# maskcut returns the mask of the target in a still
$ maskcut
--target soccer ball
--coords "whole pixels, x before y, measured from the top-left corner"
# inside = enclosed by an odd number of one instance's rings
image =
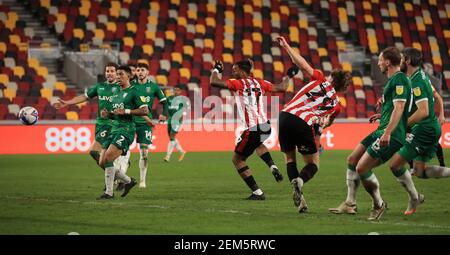
[[[18,117],[21,122],[25,125],[32,125],[36,123],[38,119],[38,112],[35,108],[28,106],[27,107],[23,107],[19,112]]]

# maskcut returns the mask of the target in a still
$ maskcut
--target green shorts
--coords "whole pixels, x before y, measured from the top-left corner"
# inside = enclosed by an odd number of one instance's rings
[[[96,125],[95,128],[95,141],[99,142],[102,146],[107,141],[109,134],[110,136],[111,128],[112,128],[111,125]]]
[[[405,145],[400,149],[399,153],[405,160],[410,161],[412,160],[424,162],[428,162],[435,157],[439,141],[441,134],[441,130],[440,126],[434,127],[415,127],[407,136]]]
[[[116,146],[118,149],[122,150],[122,155],[126,155],[129,149],[129,147],[132,143],[133,142],[128,133],[117,131],[119,132],[114,132],[110,134],[108,138],[103,145],[103,148],[106,149],[112,144]]]
[[[384,147],[380,147],[379,144],[380,138],[383,134],[383,131],[376,130],[370,134],[365,138],[361,141],[361,144],[365,146],[367,149],[367,153],[374,158],[379,158],[382,162],[382,163],[386,162],[402,147],[402,143],[395,138],[391,137],[390,141],[389,146]]]
[[[168,122],[168,132],[169,136],[172,134],[176,134],[178,133],[181,126],[181,123],[177,122]]]
[[[145,144],[149,145],[152,144],[152,127],[145,123],[146,124],[140,124],[136,123],[136,129],[137,143],[141,144]]]

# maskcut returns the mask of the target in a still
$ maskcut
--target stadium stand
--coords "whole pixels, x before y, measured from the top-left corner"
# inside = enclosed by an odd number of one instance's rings
[[[450,33],[448,29],[449,8],[440,1],[413,1],[409,3],[398,3],[394,1],[298,1],[310,11],[300,11],[296,1],[234,1],[216,0],[192,2],[175,0],[166,1],[142,0],[111,1],[89,0],[29,0],[25,2],[39,19],[70,49],[79,50],[87,43],[110,49],[112,42],[120,43],[119,59],[123,63],[136,63],[142,61],[150,63],[150,73],[160,85],[175,86],[183,83],[188,89],[187,96],[193,99],[194,95],[201,92],[203,98],[209,95],[219,95],[226,105],[225,97],[230,93],[209,87],[209,77],[214,59],[222,59],[226,70],[231,70],[232,63],[249,57],[255,62],[254,76],[275,82],[279,82],[292,61],[272,41],[272,35],[279,34],[287,37],[315,67],[329,73],[332,69],[341,67],[352,72],[354,81],[347,94],[340,94],[342,109],[339,118],[367,118],[375,112],[374,106],[381,89],[363,70],[354,70],[349,62],[339,63],[339,51],[346,51],[350,43],[368,48],[368,55],[375,55],[387,45],[418,46],[424,51],[425,60],[433,64],[435,71],[444,73],[445,80],[450,83],[450,71],[448,46],[450,42]],[[35,59],[27,59],[26,46],[33,34],[13,11],[6,6],[0,6],[0,28],[2,39],[0,46],[0,66],[2,71],[0,77],[1,99],[5,104],[32,105],[38,109],[44,119],[90,119],[95,116],[96,102],[56,112],[48,103],[56,97],[69,97],[77,92],[58,81]],[[281,98],[280,105],[288,101],[295,91],[299,89],[309,80],[299,75],[288,93],[276,93]],[[328,22],[328,26],[338,29],[348,41],[339,38],[327,32],[327,28],[319,25],[310,14]],[[14,113],[0,107],[0,119],[15,118]],[[405,26],[407,19],[415,19],[415,23]]]

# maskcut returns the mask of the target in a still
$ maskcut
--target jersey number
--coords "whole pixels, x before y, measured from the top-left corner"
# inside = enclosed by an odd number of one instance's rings
[[[326,91],[325,87],[321,84],[320,85],[321,90],[318,92],[307,92],[306,95],[312,102],[315,102],[317,98],[319,98],[324,97],[322,101],[322,104],[319,106],[319,110],[331,110],[335,106],[333,101],[334,100],[327,96],[326,95]]]

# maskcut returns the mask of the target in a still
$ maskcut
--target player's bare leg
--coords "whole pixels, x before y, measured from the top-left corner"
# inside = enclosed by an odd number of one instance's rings
[[[283,177],[277,166],[275,164],[267,148],[264,144],[261,144],[260,146],[256,148],[256,152],[259,157],[264,161],[271,171],[274,177],[277,182],[281,182],[283,179]]]
[[[387,204],[383,200],[381,197],[380,192],[379,184],[378,180],[372,170],[374,168],[381,164],[380,160],[371,156],[366,152],[365,152],[359,161],[356,167],[356,170],[358,173],[362,183],[367,192],[369,193],[372,198],[373,202],[373,206],[369,216],[367,220],[378,220],[382,215],[387,208]]]
[[[417,206],[424,202],[424,197],[422,194],[418,194],[411,176],[410,172],[405,169],[404,166],[407,162],[398,152],[393,157],[390,164],[390,168],[392,172],[396,177],[398,182],[400,182],[407,192],[409,197],[408,206],[404,214],[409,215],[415,213]]]
[[[360,185],[360,179],[358,174],[356,171],[356,166],[358,162],[366,150],[365,146],[359,143],[348,157],[347,162],[346,182],[347,188],[347,197],[345,201],[341,203],[338,207],[334,208],[329,208],[330,213],[340,214],[344,213],[349,214],[357,214],[356,196],[358,188]]]
[[[115,159],[116,159],[122,154],[122,150],[116,147],[115,145],[111,144],[106,151],[102,157],[100,161],[100,166],[104,167],[105,171],[105,182],[106,188],[105,193],[98,199],[106,199],[113,198],[113,188],[115,175],[119,179],[125,183],[125,189],[121,196],[125,196],[129,191],[136,183],[134,179],[129,177],[120,171],[116,168],[115,168],[113,163]]]
[[[236,169],[241,177],[247,185],[252,191],[252,194],[246,199],[253,200],[265,200],[265,197],[263,192],[259,187],[253,177],[251,171],[247,165],[245,157],[235,153],[233,156],[232,161]]]
[[[146,188],[146,177],[148,166],[148,145],[146,144],[142,144],[141,142],[140,147],[140,158],[139,162],[140,174],[140,179],[139,188]]]

